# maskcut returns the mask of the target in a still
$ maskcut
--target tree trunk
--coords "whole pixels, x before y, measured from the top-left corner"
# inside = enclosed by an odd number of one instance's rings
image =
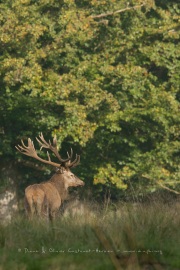
[[[11,221],[15,213],[17,212],[18,208],[17,192],[15,180],[17,175],[17,173],[13,165],[1,164],[0,169],[0,223],[4,223],[5,224]]]

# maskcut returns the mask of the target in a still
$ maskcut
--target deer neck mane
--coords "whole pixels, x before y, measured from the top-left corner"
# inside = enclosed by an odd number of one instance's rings
[[[62,201],[66,199],[68,195],[68,190],[65,185],[63,174],[59,174],[57,173],[53,175],[49,181],[49,182],[55,186],[62,200]]]

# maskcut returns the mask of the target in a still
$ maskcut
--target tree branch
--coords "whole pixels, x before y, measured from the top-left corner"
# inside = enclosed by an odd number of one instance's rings
[[[158,185],[165,189],[178,195],[180,195],[180,193],[179,192],[169,188],[165,186],[158,182]]]
[[[158,185],[162,187],[162,188],[174,193],[178,195],[180,195],[180,192],[177,191],[169,188],[165,186],[159,182],[157,182]],[[151,180],[151,178],[145,175],[142,175],[143,177],[149,180]]]
[[[130,10],[137,9],[142,7],[146,4],[143,3],[143,4],[131,7],[127,7],[123,9],[112,12],[104,13],[97,15],[91,15],[91,18],[101,18],[114,15],[120,13]]]
[[[108,254],[111,260],[113,265],[114,265],[114,268],[118,270],[122,270],[121,266],[113,247],[107,238],[105,234],[99,226],[93,225],[92,224],[92,228],[95,234],[102,246],[103,246],[104,250],[109,251]]]

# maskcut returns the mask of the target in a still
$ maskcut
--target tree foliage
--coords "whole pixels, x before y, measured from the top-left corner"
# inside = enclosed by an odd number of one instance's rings
[[[110,0],[103,1],[47,0],[34,1],[28,0],[5,0],[0,2],[0,56],[1,60],[0,73],[1,94],[0,99],[0,151],[1,159],[13,160],[19,158],[14,149],[20,138],[35,137],[41,130],[46,137],[56,134],[60,143],[75,145],[82,154],[82,167],[80,172],[84,179],[94,179],[95,184],[111,185],[126,191],[130,186],[141,187],[142,192],[155,190],[164,186],[173,189],[177,188],[180,175],[179,158],[180,136],[179,127],[180,121],[179,108],[180,94],[179,89],[180,79],[179,74],[180,70],[179,23],[180,19],[178,1],[159,1],[147,0],[143,2],[131,0],[127,6],[126,1]]]

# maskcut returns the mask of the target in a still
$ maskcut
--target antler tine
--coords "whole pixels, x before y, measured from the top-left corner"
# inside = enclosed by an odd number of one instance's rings
[[[49,143],[45,140],[42,131],[39,136],[39,138],[36,138],[36,139],[41,146],[40,150],[41,149],[43,148],[43,147],[51,150],[59,160],[61,163],[65,163],[69,161],[72,157],[73,156],[66,158],[68,159],[62,159],[59,153],[58,154],[57,143],[56,135],[54,136],[53,141],[53,146],[50,140],[49,139]]]
[[[51,161],[51,160],[48,150],[47,152],[48,160]]]
[[[73,156],[73,152],[72,147],[70,150],[71,151],[70,156],[68,151],[67,153],[68,157],[70,160]]]
[[[57,141],[56,134],[53,139],[53,146],[57,146]]]
[[[25,145],[23,141],[24,140],[21,140],[22,146],[20,145],[14,147],[19,151],[19,152],[29,156],[31,156],[35,158],[37,157],[37,155],[36,151],[34,147],[33,141],[29,138],[28,139],[28,146]]]
[[[21,140],[22,146],[20,145],[15,146],[16,149],[21,153],[34,158],[44,163],[49,164],[56,167],[60,167],[60,164],[56,163],[51,161],[49,154],[48,152],[47,156],[48,154],[48,160],[45,160],[39,157],[34,146],[34,145],[33,141],[29,138],[28,139],[28,146],[25,145],[23,141],[24,140]]]
[[[36,136],[36,139],[41,146],[41,150],[44,146],[44,148],[49,148],[49,144],[46,142],[42,133],[42,131],[39,136],[39,140]]]
[[[67,165],[70,169],[71,168],[77,166],[80,162],[80,155],[75,154],[77,155],[76,156],[75,160]]]
[[[18,145],[14,147],[17,149],[21,154],[23,149],[22,146]]]
[[[76,167],[80,162],[80,155],[77,155],[77,159],[72,166],[72,167]]]
[[[22,145],[23,147],[21,147],[20,145],[18,146],[22,148],[24,147],[26,149],[28,148],[29,144],[29,137],[28,139],[28,146],[25,146],[25,145],[22,139],[21,140]]]

